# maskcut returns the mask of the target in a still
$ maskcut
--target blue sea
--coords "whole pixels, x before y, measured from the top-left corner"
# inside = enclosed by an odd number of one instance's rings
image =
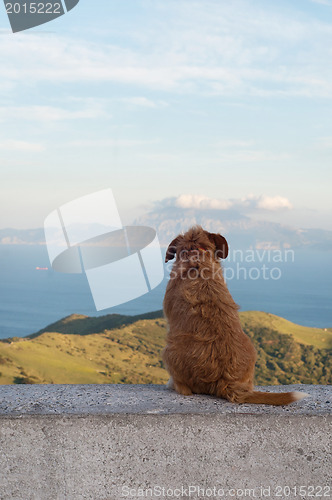
[[[92,316],[117,313],[134,315],[161,309],[167,280],[167,272],[163,282],[156,288],[140,298],[113,308],[96,312],[86,277],[82,275],[57,273],[50,268],[46,246],[10,245],[0,245],[0,339],[15,336],[25,336],[41,329],[47,325],[73,313],[77,313]],[[298,324],[323,328],[332,327],[332,256],[330,252],[306,250],[295,250],[292,258],[283,258],[282,262],[271,261],[271,255],[260,254],[255,262],[239,261],[235,258],[231,262],[225,261],[224,265],[228,286],[235,300],[240,306],[241,310],[257,310],[269,312],[283,317]],[[48,267],[50,270],[36,270],[37,267]]]

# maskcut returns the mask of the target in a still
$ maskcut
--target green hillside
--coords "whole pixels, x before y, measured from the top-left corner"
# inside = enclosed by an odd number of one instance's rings
[[[116,314],[112,314],[96,317],[90,317],[82,315],[73,314],[54,323],[49,325],[45,328],[34,334],[28,336],[28,338],[34,338],[45,332],[56,332],[60,333],[86,335],[93,333],[100,333],[107,329],[110,330],[119,327],[125,326],[136,322],[142,319],[148,319],[163,318],[163,311],[159,310],[143,314],[132,316]]]
[[[69,322],[67,318],[59,322],[58,327],[59,332],[48,331],[24,339],[15,338],[0,342],[0,383],[162,383],[168,379],[160,360],[160,354],[164,344],[165,332],[164,320],[139,320],[134,323],[96,333],[87,334],[83,326],[81,316],[75,321],[75,316],[71,316]],[[60,332],[68,328],[68,322],[72,325],[72,334]],[[95,318],[86,318],[90,325]]]
[[[71,315],[26,338],[13,338],[0,341],[0,384],[25,383],[166,383],[168,376],[161,362],[161,352],[165,342],[166,324],[161,311],[135,316],[108,315],[96,318],[77,315]],[[252,339],[258,352],[256,383],[260,385],[298,383],[312,383],[327,384],[332,382],[332,373],[331,362],[332,330],[309,328],[294,324],[271,314],[250,311],[240,313],[243,328]]]
[[[332,328],[326,328],[326,329],[307,327],[296,324],[278,316],[268,313],[257,311],[246,311],[240,313],[241,320],[243,328],[248,328],[255,327],[258,325],[277,331],[282,334],[290,334],[297,342],[308,345],[312,345],[319,348],[332,348]]]

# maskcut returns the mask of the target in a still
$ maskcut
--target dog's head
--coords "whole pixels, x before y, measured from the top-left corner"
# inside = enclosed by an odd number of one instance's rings
[[[166,252],[165,263],[173,259],[176,255],[180,257],[184,256],[186,258],[190,252],[210,252],[215,260],[224,259],[228,256],[228,245],[226,240],[222,235],[215,233],[210,233],[206,231],[200,226],[194,226],[185,233],[185,234],[177,236],[169,245]]]

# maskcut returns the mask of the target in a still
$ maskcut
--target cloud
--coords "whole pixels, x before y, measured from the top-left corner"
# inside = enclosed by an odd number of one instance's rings
[[[286,153],[272,153],[268,151],[260,150],[249,149],[247,150],[237,151],[221,153],[214,159],[225,163],[237,162],[235,163],[249,163],[266,162],[283,161],[288,160],[291,156]]]
[[[331,2],[328,0],[311,0],[312,4],[313,3],[319,4],[327,6],[331,6]]]
[[[213,198],[209,198],[205,196],[201,195],[188,195],[184,194],[179,196],[175,199],[175,205],[182,208],[195,208],[201,210],[209,209],[218,210],[225,210],[231,208],[232,204],[229,200],[222,200]]]
[[[293,157],[293,153],[288,151],[276,151],[261,149],[253,140],[237,139],[230,138],[209,143],[207,152],[204,152],[204,163],[208,160],[209,164],[217,168],[221,166],[248,164],[254,164],[254,167],[264,164],[268,166],[277,162],[278,166],[289,161]],[[186,150],[174,153],[169,151],[161,152],[148,152],[144,157],[148,162],[168,165],[173,165],[190,164],[192,169],[196,165],[201,165],[202,159],[196,151],[194,153],[190,148]]]
[[[272,196],[261,195],[261,196],[253,198],[255,208],[271,211],[275,211],[285,209],[289,210],[293,208],[291,203],[287,198],[280,196]]]
[[[143,97],[129,97],[127,98],[122,98],[117,100],[133,106],[134,106],[150,108],[163,108],[167,106],[168,105],[165,101],[148,99],[149,98]]]
[[[44,122],[83,119],[93,119],[108,116],[106,112],[99,107],[95,106],[77,110],[72,110],[49,106],[8,106],[6,107],[0,107],[0,120],[4,120],[7,121],[12,119],[17,120],[23,120],[46,121]]]
[[[66,144],[71,147],[73,146],[82,148],[89,147],[95,148],[96,147],[101,148],[106,147],[132,147],[148,145],[155,144],[159,141],[155,140],[150,140],[128,139],[95,139],[97,140],[73,141]]]
[[[238,163],[249,163],[283,161],[288,160],[291,156],[287,153],[273,153],[269,151],[257,149],[254,142],[255,141],[238,139],[224,139],[226,140],[217,141],[215,145],[216,152],[214,155],[214,160],[225,163],[229,163],[233,162]]]
[[[332,148],[332,137],[327,137],[329,136],[325,137],[318,138],[316,142],[319,148],[322,149],[328,149]]]
[[[24,141],[12,140],[6,140],[0,142],[0,150],[20,151],[35,152],[40,152],[44,150],[44,146],[42,144],[38,143],[33,143]]]
[[[253,146],[254,142],[250,140],[249,140],[228,139],[222,140],[217,142],[216,146],[219,147],[228,149],[229,148],[249,148]]]
[[[94,83],[120,83],[169,92],[234,96],[257,96],[262,98],[274,96],[332,97],[332,69],[326,62],[330,59],[330,49],[332,41],[332,28],[330,24],[319,20],[299,9],[301,16],[296,16],[297,10],[282,9],[269,3],[267,8],[256,3],[254,7],[243,1],[236,2],[236,9],[232,3],[215,0],[184,2],[170,0],[166,3],[157,1],[149,6],[149,15],[137,31],[129,21],[123,24],[123,34],[93,43],[88,39],[52,34],[38,34],[7,36],[0,37],[0,85],[28,85],[40,83],[76,82],[80,87]],[[144,98],[133,98],[132,104],[152,107],[154,102]]]
[[[157,203],[157,206],[166,207],[176,207],[185,209],[206,210],[228,210],[232,209],[241,212],[244,210],[249,211],[268,211],[273,212],[281,210],[291,210],[293,207],[291,203],[287,198],[280,196],[256,195],[250,194],[247,196],[237,199],[229,199],[227,200],[212,198],[202,195],[182,194],[177,197],[167,198]]]

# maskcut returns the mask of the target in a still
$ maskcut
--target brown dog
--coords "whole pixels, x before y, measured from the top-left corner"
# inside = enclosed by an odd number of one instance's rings
[[[163,303],[164,311],[168,324],[167,344],[163,352],[163,359],[171,377],[168,387],[174,387],[177,392],[184,395],[195,393],[215,395],[237,403],[256,403],[278,405],[284,405],[302,399],[307,394],[297,392],[281,393],[270,393],[254,391],[253,385],[256,351],[248,336],[242,330],[238,313],[238,309],[224,281],[219,259],[228,257],[228,243],[222,235],[205,232],[199,225],[173,240],[168,247],[165,261],[167,262],[176,256]]]

